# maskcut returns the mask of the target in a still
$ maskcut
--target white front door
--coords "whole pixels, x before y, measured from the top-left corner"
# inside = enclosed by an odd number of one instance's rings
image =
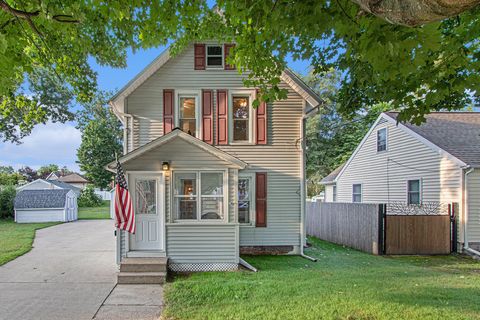
[[[130,235],[129,242],[129,249],[133,251],[164,251],[163,236],[164,229],[163,198],[164,182],[162,173],[153,173],[151,174],[129,174],[129,188],[133,200],[135,217],[136,233]]]

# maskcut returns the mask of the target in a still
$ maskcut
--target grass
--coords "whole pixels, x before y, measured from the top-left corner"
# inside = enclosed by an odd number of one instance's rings
[[[273,256],[243,257],[259,270],[258,274],[247,271],[216,273],[197,273],[186,276],[178,275],[166,285],[164,318],[169,319],[349,319],[480,319],[480,262],[459,255],[436,257],[384,257],[374,256],[311,238],[312,247],[306,250],[306,254],[319,258],[317,263],[299,257],[291,256]]]
[[[79,207],[78,210],[78,218],[81,219],[110,219],[110,201],[106,200],[104,200],[103,202],[102,200],[102,205],[98,207]]]
[[[18,224],[11,220],[0,220],[0,266],[26,253],[31,250],[36,230],[58,224],[58,222],[46,223],[40,223]]]

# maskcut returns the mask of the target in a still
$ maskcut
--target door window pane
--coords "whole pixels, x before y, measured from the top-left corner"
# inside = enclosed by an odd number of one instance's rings
[[[156,180],[148,180],[140,179],[136,180],[135,189],[135,214],[156,214]]]
[[[240,178],[238,181],[238,217],[239,223],[250,223],[251,196],[250,189],[250,179],[246,178]]]
[[[196,101],[195,97],[181,97],[179,103],[179,125],[182,130],[183,131],[193,136],[197,135],[196,134]]]
[[[249,113],[250,109],[249,98],[247,97],[233,97],[233,141],[249,141],[249,119],[250,115]]]

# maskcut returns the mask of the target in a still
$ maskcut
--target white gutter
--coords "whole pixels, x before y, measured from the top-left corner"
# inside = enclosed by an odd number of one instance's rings
[[[316,262],[317,259],[304,254],[304,247],[306,243],[306,228],[305,221],[306,199],[306,187],[305,183],[306,179],[306,168],[305,145],[305,125],[308,114],[305,114],[301,119],[300,127],[301,133],[300,131],[301,161],[301,186],[300,190],[301,202],[301,221],[300,225],[301,231],[300,252],[300,256],[309,260]],[[304,100],[303,110],[305,110],[306,105],[306,101]],[[317,105],[314,109],[318,107]]]
[[[469,251],[467,250],[471,250],[476,251],[474,250],[469,248],[468,233],[468,228],[467,228],[469,212],[468,191],[468,175],[472,173],[474,170],[474,168],[470,168],[469,167],[465,168],[468,169],[465,173],[465,175],[464,184],[465,182],[464,191],[465,192],[464,197],[465,204],[464,211],[464,221],[463,225],[464,233],[464,242],[463,249]]]
[[[254,267],[251,265],[246,261],[241,258],[239,258],[239,264],[250,270],[254,272],[255,272],[259,271]]]

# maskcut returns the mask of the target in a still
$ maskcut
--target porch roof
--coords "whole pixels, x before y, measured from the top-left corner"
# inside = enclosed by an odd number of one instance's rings
[[[121,164],[123,164],[133,160],[150,151],[176,139],[180,139],[218,158],[231,164],[238,169],[242,169],[247,168],[248,164],[226,152],[206,143],[203,141],[184,132],[179,128],[175,128],[173,131],[158,138],[124,155],[118,159]],[[106,165],[106,169],[112,172],[116,172],[116,161],[113,161]]]

